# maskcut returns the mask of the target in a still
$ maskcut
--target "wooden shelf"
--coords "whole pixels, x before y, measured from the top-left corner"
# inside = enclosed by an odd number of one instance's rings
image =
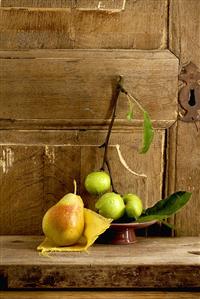
[[[177,292],[155,291],[144,291],[146,292],[140,291],[59,291],[54,291],[7,291],[0,293],[1,296],[2,293],[2,297],[0,296],[0,298],[7,299],[65,299],[120,299],[124,298],[129,299],[199,299],[200,294],[197,292]]]
[[[138,238],[137,244],[119,246],[94,244],[87,253],[51,253],[48,257],[40,255],[36,250],[37,245],[42,241],[43,237],[39,236],[1,236],[0,240],[1,244],[1,261],[0,272],[1,284],[4,289],[17,288],[66,288],[70,289],[77,288],[152,288],[196,288],[200,287],[200,238],[196,237],[172,238]]]

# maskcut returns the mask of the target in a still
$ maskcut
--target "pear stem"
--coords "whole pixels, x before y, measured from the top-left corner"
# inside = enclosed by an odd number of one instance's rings
[[[77,190],[77,185],[76,180],[73,181],[74,187],[74,193],[76,196]]]

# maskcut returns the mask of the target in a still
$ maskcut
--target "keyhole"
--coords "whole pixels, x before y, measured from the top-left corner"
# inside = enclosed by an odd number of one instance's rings
[[[196,102],[195,100],[195,96],[194,89],[192,89],[191,88],[190,93],[188,104],[191,106],[195,106]]]

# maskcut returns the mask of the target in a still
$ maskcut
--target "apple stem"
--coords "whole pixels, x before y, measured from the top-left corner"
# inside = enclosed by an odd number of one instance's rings
[[[74,193],[76,196],[77,189],[77,185],[76,180],[73,180],[74,188]]]

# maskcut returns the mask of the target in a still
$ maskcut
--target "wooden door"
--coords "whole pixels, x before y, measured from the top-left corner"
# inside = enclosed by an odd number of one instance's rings
[[[98,148],[104,141],[111,113],[113,87],[118,75],[124,75],[126,88],[137,96],[152,118],[155,129],[155,138],[150,150],[146,155],[137,154],[142,138],[142,117],[139,111],[135,111],[134,121],[130,123],[125,119],[128,106],[125,96],[121,96],[117,110],[117,117],[113,131],[109,151],[109,157],[116,187],[119,192],[133,192],[139,194],[143,200],[145,206],[149,206],[162,197],[179,189],[193,190],[193,198],[190,204],[190,209],[186,208],[172,220],[177,227],[176,235],[197,235],[199,231],[198,223],[199,161],[198,156],[199,140],[193,124],[177,123],[178,97],[178,59],[174,53],[183,59],[182,52],[184,47],[179,48],[184,39],[180,41],[178,29],[185,29],[182,15],[191,13],[197,17],[195,7],[200,8],[197,0],[191,1],[189,9],[185,1],[150,0],[126,1],[125,10],[122,10],[124,1],[101,1],[104,9],[96,9],[99,1],[50,1],[1,0],[1,68],[0,155],[1,234],[41,234],[41,218],[47,208],[57,201],[64,194],[72,190],[72,180],[77,179],[80,192],[87,206],[94,207],[95,199],[88,196],[83,187],[84,178],[88,172],[101,167],[102,150]],[[116,148],[119,143],[122,154],[130,168],[139,173],[144,173],[146,177],[134,176],[121,164]],[[190,157],[191,145],[194,152],[190,163],[182,163]],[[181,28],[175,27],[177,18]],[[199,58],[196,53],[196,64]],[[189,141],[184,141],[183,136]]]

